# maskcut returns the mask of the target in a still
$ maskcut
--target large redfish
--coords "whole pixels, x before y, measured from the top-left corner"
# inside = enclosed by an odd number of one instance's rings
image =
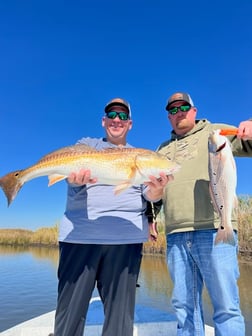
[[[97,178],[98,183],[104,184],[115,185],[115,194],[118,194],[133,185],[141,184],[149,180],[150,175],[154,176],[158,178],[160,172],[164,172],[167,176],[176,172],[181,166],[156,152],[150,150],[138,148],[120,148],[106,149],[99,151],[93,148],[83,144],[73,145],[74,146],[65,147],[48,154],[43,157],[35,164],[25,169],[11,172],[0,178],[0,184],[8,200],[8,206],[14,200],[18,192],[25,182],[41,176],[48,176],[49,180],[49,186],[68,177],[71,172],[77,172],[81,169],[87,169],[91,171],[92,178]]]
[[[238,205],[236,191],[237,177],[236,166],[229,140],[224,136],[220,135],[220,130],[214,130],[209,136],[208,146],[209,148],[209,168],[210,188],[210,192],[213,204],[216,211],[220,217],[220,223],[215,240],[215,244],[221,243],[221,242],[235,245],[232,224],[231,222],[232,218],[232,210]]]

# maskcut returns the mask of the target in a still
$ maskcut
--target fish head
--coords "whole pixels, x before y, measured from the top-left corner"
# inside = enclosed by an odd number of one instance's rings
[[[221,151],[221,150],[225,148],[228,142],[228,139],[224,136],[220,134],[221,129],[216,129],[218,130],[214,130],[209,134],[208,143],[209,147],[209,151],[213,153],[217,153]]]
[[[165,175],[171,175],[176,173],[180,170],[181,166],[180,164],[179,164],[175,161],[170,159],[166,156],[159,153],[157,153],[159,157],[159,160],[162,162],[163,166],[163,172],[167,174]]]
[[[157,177],[158,177],[161,172],[165,173],[167,175],[171,175],[175,173],[180,169],[180,165],[174,161],[170,160],[166,156],[156,152],[150,152],[152,153],[141,154],[137,156],[136,161],[136,165],[139,173],[143,176],[147,177],[151,175]]]

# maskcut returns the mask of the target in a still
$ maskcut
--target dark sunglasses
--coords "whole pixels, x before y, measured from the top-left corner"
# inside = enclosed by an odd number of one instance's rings
[[[168,110],[169,114],[174,115],[178,113],[179,111],[183,112],[187,112],[191,109],[191,105],[181,105],[183,106],[175,107],[174,107]]]
[[[126,121],[130,119],[129,114],[125,112],[121,112],[111,111],[106,113],[107,118],[112,119],[114,119],[118,116],[120,120]]]

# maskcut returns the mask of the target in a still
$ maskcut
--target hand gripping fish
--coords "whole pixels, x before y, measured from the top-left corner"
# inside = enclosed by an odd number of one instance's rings
[[[209,152],[209,167],[210,189],[210,193],[213,204],[216,211],[220,217],[220,223],[215,240],[215,244],[221,243],[221,242],[235,245],[232,225],[231,221],[233,208],[237,206],[238,203],[236,195],[236,190],[237,178],[236,167],[229,140],[224,136],[220,135],[220,130],[214,130],[209,136],[208,144]]]
[[[118,194],[133,185],[141,184],[149,180],[150,175],[154,176],[158,178],[160,172],[164,172],[167,176],[176,172],[180,167],[178,164],[170,160],[165,156],[150,150],[138,148],[120,148],[106,149],[99,151],[89,146],[83,144],[73,145],[74,146],[65,147],[48,154],[43,157],[35,164],[25,169],[11,172],[0,178],[0,185],[8,199],[8,207],[14,199],[24,183],[41,176],[48,176],[50,186],[68,177],[70,173],[77,172],[81,169],[91,170],[91,178],[97,178],[98,183],[104,184],[115,185],[115,194]]]

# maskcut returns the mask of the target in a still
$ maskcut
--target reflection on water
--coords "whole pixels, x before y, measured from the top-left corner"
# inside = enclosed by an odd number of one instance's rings
[[[239,281],[240,298],[241,302],[241,306],[243,313],[245,316],[246,323],[247,329],[247,335],[252,335],[252,264],[242,263],[240,263],[240,271],[241,275]]]
[[[165,311],[172,312],[170,303],[170,299],[172,288],[172,284],[169,276],[164,258],[160,257],[144,256],[142,261],[140,274],[138,282],[140,284],[140,288],[137,292],[137,302],[141,304],[165,310]]]
[[[0,247],[0,295],[1,299],[0,312],[0,332],[26,320],[55,309],[57,289],[57,280],[56,276],[58,259],[58,250],[53,248],[42,248],[4,247]]]
[[[34,247],[14,246],[1,246],[0,244],[0,256],[12,255],[16,256],[17,254],[24,253],[29,253],[37,259],[41,259],[42,260],[47,259],[57,266],[58,262],[58,248],[46,247]]]
[[[0,312],[0,332],[26,320],[47,312],[54,310],[56,305],[58,252],[58,248],[25,247],[6,247],[0,246],[0,295],[1,299]],[[138,281],[140,286],[137,290],[137,303],[143,305],[154,307],[172,313],[172,308],[170,303],[170,299],[172,290],[172,283],[166,266],[165,257],[144,256],[142,261],[141,270]],[[252,269],[252,264],[240,263],[240,269],[241,275],[239,282],[241,305],[246,321],[247,335],[252,335],[252,285],[251,281]],[[204,291],[204,310],[206,318],[206,323],[212,325],[212,309],[209,297]]]
[[[173,312],[170,301],[172,290],[172,282],[166,267],[166,262],[164,257],[145,256],[142,262],[141,271],[139,279],[140,287],[143,282],[143,288],[137,294],[137,302],[147,304],[171,313]],[[252,334],[252,263],[245,263],[239,262],[240,276],[238,284],[240,293],[241,307],[245,319],[246,327],[246,335],[251,336]],[[204,288],[203,295],[203,306],[205,319],[205,323],[213,326],[212,317],[213,311],[210,299],[206,290]]]
[[[153,306],[153,307],[161,309],[170,313],[173,313],[172,307],[170,302],[171,298],[173,285],[166,266],[166,262],[164,257],[145,256],[142,263],[140,276],[139,279],[140,287],[143,281],[144,287],[141,291],[137,292],[137,302]],[[206,291],[204,289],[203,294],[203,307],[205,315],[205,322],[210,325],[213,325],[211,317],[212,315],[212,309],[209,297]]]

